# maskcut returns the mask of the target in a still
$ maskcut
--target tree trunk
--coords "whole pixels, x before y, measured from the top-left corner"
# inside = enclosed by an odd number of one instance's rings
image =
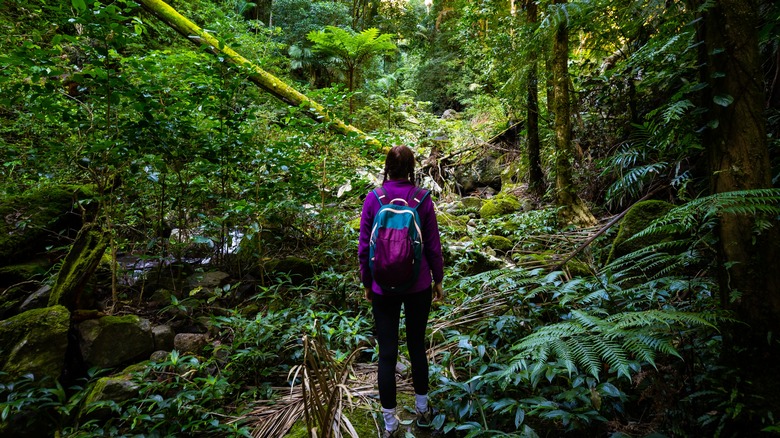
[[[571,140],[572,136],[572,126],[570,110],[569,93],[568,60],[568,26],[566,22],[562,22],[558,26],[554,35],[552,63],[554,99],[553,106],[556,152],[555,163],[557,202],[561,208],[561,215],[564,222],[572,222],[580,225],[591,226],[597,222],[587,207],[577,194],[574,185],[572,175],[572,167],[573,157]],[[566,4],[567,0],[555,0],[555,4]]]
[[[168,4],[160,0],[139,0],[144,8],[186,38],[196,44],[209,46],[214,53],[224,56],[226,60],[241,68],[248,76],[249,80],[275,97],[288,105],[304,108],[310,117],[319,122],[327,123],[329,127],[337,132],[347,135],[356,135],[371,146],[382,147],[378,141],[352,126],[329,114],[323,106],[304,95],[274,76],[255,65],[229,47],[225,45],[180,14]]]
[[[529,168],[529,190],[536,196],[540,198],[544,195],[546,188],[541,163],[541,150],[539,134],[538,77],[538,58],[536,52],[532,50],[529,53],[529,70],[527,78],[527,136]],[[538,23],[538,8],[536,2],[532,0],[527,0],[526,8],[529,22],[533,24]]]
[[[757,29],[759,4],[750,0],[721,0],[705,12],[704,31],[707,70],[704,80],[710,84],[705,102],[710,106],[710,128],[703,138],[707,153],[711,192],[716,193],[772,187],[771,173],[764,115],[764,95]],[[750,382],[743,390],[762,404],[755,409],[777,412],[780,408],[780,384],[774,371],[780,357],[780,347],[777,340],[780,333],[780,264],[780,239],[777,220],[771,217],[774,227],[755,236],[756,218],[745,215],[728,214],[722,216],[718,227],[721,301],[725,308],[735,311],[739,318],[750,326],[732,325],[724,327],[725,359],[741,371],[740,382]],[[762,425],[755,423],[732,425],[742,433],[758,433]]]

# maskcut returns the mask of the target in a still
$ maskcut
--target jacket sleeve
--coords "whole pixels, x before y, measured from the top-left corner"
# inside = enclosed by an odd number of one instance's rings
[[[378,202],[373,194],[369,192],[365,199],[362,210],[360,224],[360,229],[358,247],[358,256],[361,282],[366,287],[371,287],[373,282],[372,274],[369,268],[369,244],[371,228],[377,207]]]
[[[443,260],[442,249],[437,219],[433,202],[429,194],[420,206],[420,214],[423,228],[424,248],[424,253],[432,273],[433,283],[440,283],[443,279]]]

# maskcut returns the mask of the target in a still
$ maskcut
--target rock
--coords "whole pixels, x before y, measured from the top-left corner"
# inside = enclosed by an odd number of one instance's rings
[[[456,110],[452,109],[446,109],[442,114],[441,119],[446,120],[458,119],[458,113]]]
[[[514,195],[504,194],[500,194],[484,202],[484,203],[480,210],[480,217],[485,219],[507,214],[517,212],[521,207],[519,200]]]
[[[63,369],[68,341],[67,335],[69,327],[70,313],[63,305],[50,307],[30,310],[0,322],[0,345],[3,351],[0,361],[0,370],[14,376],[30,373],[36,376],[48,376],[59,379]]]
[[[461,201],[465,208],[470,209],[478,210],[482,207],[483,201],[480,197],[467,196],[461,199]]]
[[[37,260],[26,263],[10,265],[0,267],[0,288],[4,288],[13,285],[31,280],[37,278],[43,278],[44,275],[49,266],[45,260]]]
[[[211,271],[213,272],[198,273],[194,274],[187,279],[188,286],[192,289],[201,288],[210,290],[221,286],[225,284],[230,275],[224,272],[218,271]]]
[[[47,305],[52,288],[48,285],[43,285],[37,290],[33,293],[28,296],[25,300],[20,307],[21,312],[22,311],[32,310],[31,309],[44,307]]]
[[[163,362],[167,360],[169,356],[170,352],[165,350],[157,350],[150,355],[150,361],[157,363]]]
[[[101,318],[84,321],[77,326],[80,342],[80,348],[82,356],[86,363],[92,366],[107,367],[114,367],[129,361],[146,357],[154,350],[154,341],[150,322],[135,315],[127,315],[123,316],[105,316]]]
[[[139,385],[133,381],[130,373],[117,376],[105,377],[98,379],[85,397],[84,402],[84,407],[79,416],[83,419],[104,419],[111,416],[112,410],[107,406],[95,408],[90,406],[96,403],[106,401],[112,401],[118,403],[137,397],[139,393]]]
[[[461,274],[465,276],[475,275],[483,272],[497,269],[504,266],[504,262],[500,259],[488,256],[482,252],[474,250],[464,246],[456,245],[443,245],[443,253],[445,265],[452,265],[456,260],[459,261],[458,267],[461,271]]]
[[[47,253],[50,246],[60,247],[73,237],[82,225],[81,211],[73,206],[79,199],[94,197],[93,189],[86,186],[64,185],[54,185],[28,191],[20,195],[4,197],[0,202],[0,266],[14,263]]]
[[[468,221],[468,217],[456,216],[445,212],[441,212],[437,214],[437,222],[440,227],[446,227],[451,229],[456,233],[462,234],[466,233],[466,229]]]
[[[174,349],[183,354],[188,353],[200,353],[203,347],[208,344],[208,335],[197,333],[178,333],[174,339]]]
[[[622,220],[618,233],[614,239],[612,248],[609,257],[610,261],[632,252],[661,241],[670,236],[664,236],[654,235],[628,241],[627,240],[646,228],[652,222],[656,219],[664,215],[675,206],[665,201],[653,200],[649,200],[636,203],[626,214]]]
[[[154,346],[154,350],[164,350],[169,351],[174,348],[174,344],[175,332],[170,326],[164,325],[153,326],[152,331]]]
[[[504,253],[511,250],[514,246],[514,243],[506,237],[494,235],[490,235],[482,238],[478,241],[483,245],[500,252]]]
[[[154,307],[165,306],[171,304],[171,298],[173,294],[168,289],[162,288],[158,288],[149,298],[149,302],[150,306]]]
[[[499,192],[502,186],[501,177],[502,165],[499,158],[496,154],[487,153],[480,157],[473,165],[467,166],[458,166],[455,172],[455,181],[462,194],[469,194],[481,188],[489,187]]]

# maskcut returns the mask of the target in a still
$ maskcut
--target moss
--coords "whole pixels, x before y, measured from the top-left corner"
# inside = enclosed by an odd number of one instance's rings
[[[664,215],[675,206],[667,202],[655,200],[650,200],[637,203],[627,212],[621,223],[618,233],[613,242],[613,245],[609,256],[609,260],[613,260],[629,253],[659,242],[669,236],[662,236],[654,235],[628,241],[626,241],[639,232],[643,230],[652,222],[656,219]]]
[[[73,312],[78,306],[79,298],[87,282],[97,267],[109,243],[105,233],[93,226],[85,226],[79,233],[60,270],[49,301],[49,305],[64,305]]]
[[[62,185],[54,185],[31,190],[20,195],[6,197],[0,201],[0,217],[5,218],[0,223],[0,265],[29,258],[34,255],[45,251],[47,246],[53,245],[53,239],[59,238],[60,231],[71,229],[78,230],[81,226],[81,216],[73,210],[74,201],[95,196],[94,190],[88,186]]]
[[[352,220],[348,222],[348,226],[355,231],[359,231],[360,229],[361,217],[357,217]]]
[[[512,249],[514,246],[513,242],[507,238],[502,236],[493,235],[489,235],[479,239],[480,244],[501,252],[506,252]]]
[[[468,216],[457,216],[444,212],[438,212],[437,215],[437,219],[439,226],[448,228],[455,232],[459,234],[463,234],[467,232]]]
[[[518,199],[518,198],[513,195],[499,193],[499,194],[485,202],[480,209],[480,217],[484,219],[516,212],[521,208],[521,204]]]
[[[572,259],[566,263],[565,268],[568,270],[572,277],[581,277],[592,276],[593,272],[588,264],[575,259]]]
[[[48,267],[48,263],[44,260],[36,260],[27,263],[4,266],[0,267],[0,287],[6,287],[18,283],[30,280],[45,273]]]
[[[65,352],[67,347],[67,335],[71,313],[61,305],[46,308],[33,309],[0,322],[0,357],[4,358],[2,365],[2,371],[15,376],[31,373],[37,376],[47,375],[58,379],[64,365]]]

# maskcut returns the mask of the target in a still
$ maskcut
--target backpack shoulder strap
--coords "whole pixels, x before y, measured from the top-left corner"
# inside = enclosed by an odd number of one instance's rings
[[[381,207],[381,205],[385,205],[384,199],[388,197],[388,195],[384,187],[380,186],[372,191],[376,197]],[[381,196],[380,194],[379,192],[381,192]]]
[[[410,206],[415,209],[416,209],[430,193],[430,191],[421,188],[417,188],[414,192],[412,199],[413,202],[410,202]]]

